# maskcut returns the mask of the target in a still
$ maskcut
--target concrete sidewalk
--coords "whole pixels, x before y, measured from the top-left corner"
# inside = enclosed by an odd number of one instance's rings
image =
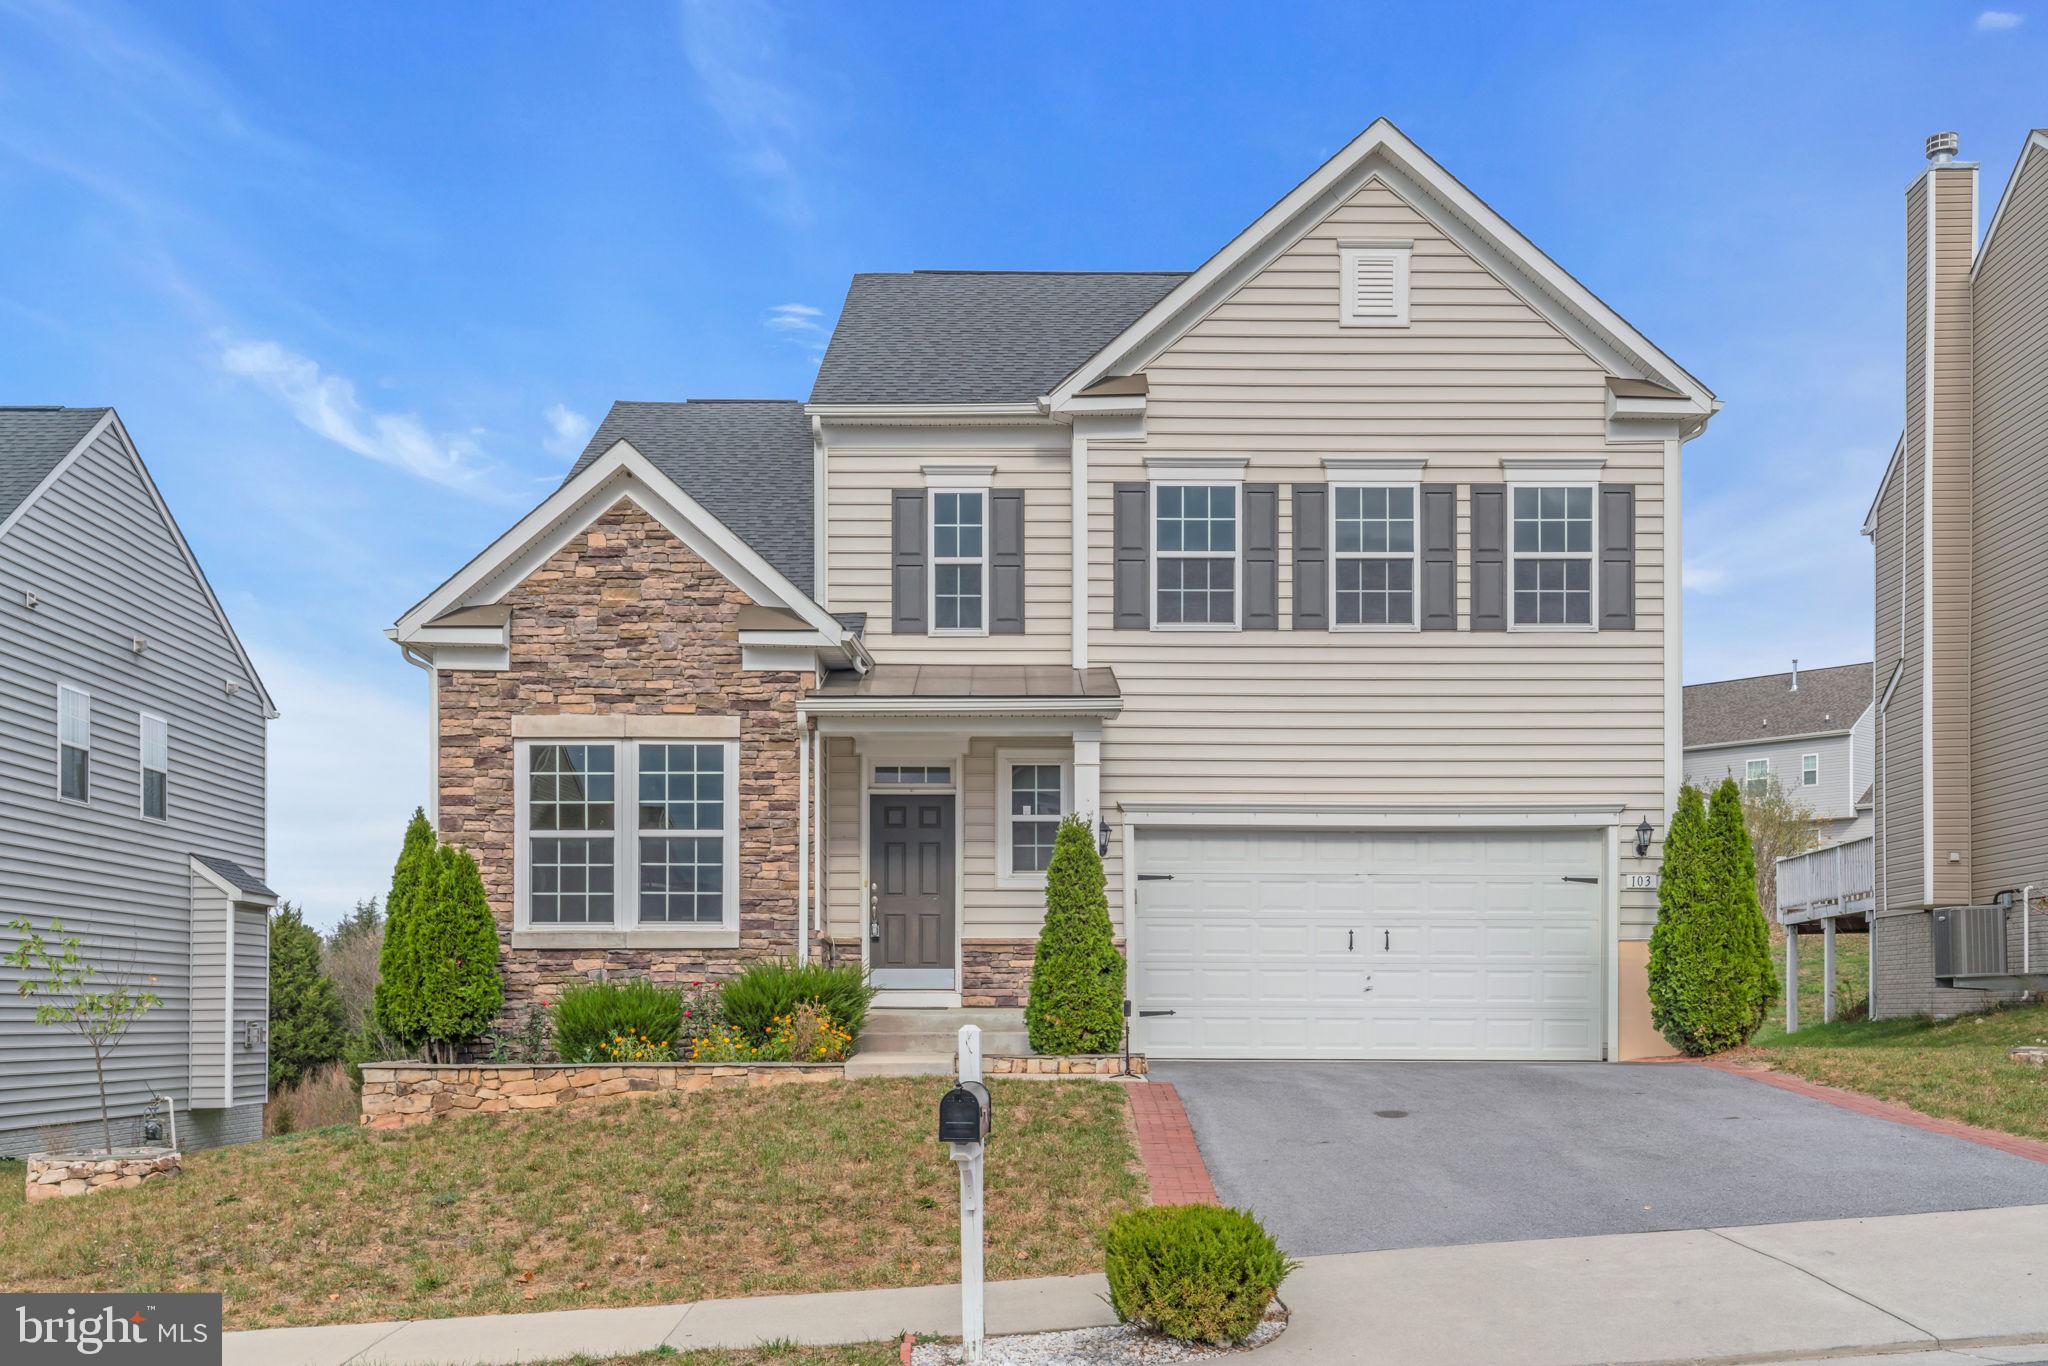
[[[2048,1342],[2048,1205],[1963,1212],[1343,1254],[1306,1259],[1282,1293],[1295,1315],[1287,1333],[1257,1354],[1261,1366],[1299,1361],[1367,1366],[1591,1366],[1595,1363],[1733,1362],[1943,1349],[1928,1365],[2048,1360],[2048,1348],[2022,1349],[2018,1344]],[[673,1348],[746,1347],[774,1338],[821,1344],[892,1339],[904,1333],[957,1335],[958,1288],[940,1286],[820,1295],[752,1298],[679,1305],[228,1333],[225,1366],[482,1366]],[[994,1335],[1110,1323],[1101,1277],[1085,1276],[992,1283],[987,1324]]]

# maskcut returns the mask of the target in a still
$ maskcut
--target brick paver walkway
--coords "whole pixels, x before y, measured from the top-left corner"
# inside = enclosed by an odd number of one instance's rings
[[[1855,1092],[1811,1082],[1799,1077],[1720,1059],[1690,1059],[1695,1064],[1743,1077],[1831,1103],[1851,1111],[1980,1144],[2038,1162],[2048,1163],[2048,1142],[2011,1135],[1952,1120],[1933,1117],[1904,1106]]]
[[[1140,1151],[1150,1184],[1151,1200],[1154,1205],[1220,1203],[1177,1090],[1169,1083],[1150,1081],[1126,1087],[1137,1128]]]

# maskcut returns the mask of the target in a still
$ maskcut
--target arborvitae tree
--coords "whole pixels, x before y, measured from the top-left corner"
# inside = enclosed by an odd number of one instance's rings
[[[417,896],[432,868],[437,840],[421,809],[416,810],[405,832],[402,849],[394,868],[391,888],[385,900],[385,937],[379,959],[379,978],[373,998],[375,1020],[391,1039],[413,1046],[428,1037],[421,964],[414,946]]]
[[[270,1036],[268,1071],[271,1092],[297,1084],[309,1071],[340,1058],[345,1040],[345,1011],[335,984],[321,972],[321,938],[317,931],[305,924],[301,911],[287,901],[272,913],[270,924],[269,1003]]]
[[[1698,788],[1686,783],[1680,790],[1678,802],[1665,836],[1658,893],[1659,915],[1651,937],[1648,959],[1648,985],[1653,1025],[1675,1046],[1688,1053],[1703,1051],[1690,1046],[1688,1003],[1697,995],[1699,923],[1708,895],[1703,863],[1706,822],[1704,798]]]
[[[1763,1023],[1778,987],[1770,943],[1769,925],[1760,902],[1755,855],[1748,831],[1742,789],[1732,777],[1724,778],[1711,797],[1707,823],[1714,854],[1714,871],[1719,883],[1715,903],[1720,912],[1728,960],[1721,987],[1727,993],[1726,1016],[1740,1033],[1726,1047],[1745,1045]]]
[[[1069,816],[1060,823],[1047,872],[1046,914],[1037,944],[1025,1016],[1031,1047],[1042,1054],[1113,1053],[1121,1045],[1125,963],[1115,946],[1107,904],[1104,873],[1092,830],[1079,816]]]
[[[504,1000],[499,970],[497,929],[476,861],[466,849],[442,846],[433,853],[430,869],[415,896],[415,918],[410,932],[421,975],[425,1037],[438,1052],[451,1056],[456,1048],[481,1036],[496,1018]]]

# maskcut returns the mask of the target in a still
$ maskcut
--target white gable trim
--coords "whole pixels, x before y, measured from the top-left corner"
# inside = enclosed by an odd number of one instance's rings
[[[1376,176],[1614,373],[1661,382],[1690,398],[1699,417],[1709,416],[1720,406],[1713,394],[1449,174],[1385,118],[1377,120],[1041,400],[1051,411],[1065,411],[1074,397],[1107,374],[1135,373]]]
[[[0,537],[13,528],[42,496],[54,487],[91,446],[110,429],[114,432],[178,551],[186,563],[231,648],[257,694],[266,719],[277,719],[278,710],[175,518],[116,411],[110,408],[71,451],[47,474],[0,525]]]
[[[2001,225],[2004,213],[2013,196],[2013,192],[2032,155],[2038,152],[2048,152],[2048,129],[2035,129],[2030,132],[2015,163],[1992,219],[1976,251],[1971,268],[1971,278],[1973,282],[1987,257],[1992,243]]]
[[[1874,535],[1877,525],[1879,507],[1892,479],[1899,471],[1904,449],[1902,432],[1891,455],[1860,529],[1861,533],[1867,537]]]
[[[434,619],[455,608],[495,603],[623,499],[635,503],[708,564],[764,606],[780,606],[798,614],[813,628],[856,655],[863,653],[848,631],[627,441],[621,440],[547,498],[443,584],[399,619],[391,634],[401,643],[415,640]]]

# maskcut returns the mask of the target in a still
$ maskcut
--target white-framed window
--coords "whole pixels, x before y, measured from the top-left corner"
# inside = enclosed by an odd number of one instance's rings
[[[1769,783],[1771,775],[1770,760],[1766,757],[1749,759],[1745,764],[1744,786],[1748,792],[1759,792]]]
[[[519,826],[522,901],[515,924],[520,928],[737,928],[738,918],[738,743],[730,740],[534,740],[518,742]]]
[[[68,685],[58,687],[58,794],[64,800],[83,802],[89,801],[91,758],[91,708],[89,691]]]
[[[169,758],[168,725],[166,719],[143,712],[140,717],[140,767],[141,775],[140,812],[143,818],[160,821],[168,820],[168,792]]]
[[[1330,493],[1333,579],[1332,626],[1341,629],[1401,629],[1415,626],[1418,567],[1417,509],[1418,491],[1414,486],[1335,484]]]
[[[1239,533],[1240,486],[1233,483],[1156,483],[1151,486],[1153,527],[1153,626],[1170,629],[1235,629],[1240,622],[1241,537]]]
[[[987,564],[987,494],[981,490],[934,489],[931,494],[932,600],[931,630],[933,634],[983,635],[987,633],[986,604]]]
[[[1042,885],[1059,824],[1072,805],[1071,766],[1067,755],[1052,751],[1003,751],[998,754],[997,779],[999,874],[1004,880],[1020,885]]]
[[[949,788],[952,784],[952,771],[949,765],[877,765],[872,771],[872,785],[880,787],[926,787]]]
[[[1801,787],[1816,787],[1819,783],[1820,759],[1819,753],[1807,753],[1802,756],[1801,765]]]
[[[1410,263],[1413,244],[1406,242],[1359,242],[1339,244],[1341,280],[1340,324],[1349,327],[1401,327],[1409,325]]]
[[[1510,485],[1509,527],[1511,626],[1520,629],[1593,630],[1596,624],[1594,547],[1596,543],[1596,488],[1591,485]]]

